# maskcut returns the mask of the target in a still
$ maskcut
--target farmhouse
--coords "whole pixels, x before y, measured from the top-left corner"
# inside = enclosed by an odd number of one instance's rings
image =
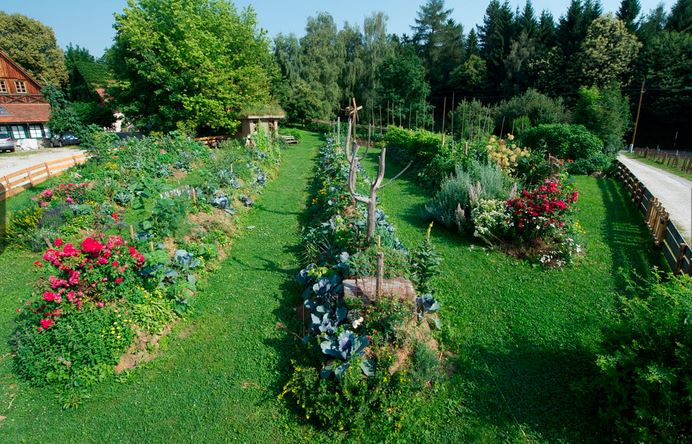
[[[5,53],[0,50],[0,134],[8,134],[14,139],[22,143],[37,145],[41,141],[50,137],[49,130],[46,125],[50,118],[51,108],[41,93],[41,86],[20,66]]]

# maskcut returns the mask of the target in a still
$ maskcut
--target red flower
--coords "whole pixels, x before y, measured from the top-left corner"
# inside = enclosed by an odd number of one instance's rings
[[[90,237],[82,241],[81,247],[82,251],[87,254],[94,255],[98,254],[104,247],[101,243],[94,239]]]
[[[56,299],[57,295],[54,293],[47,291],[43,293],[43,299],[48,302],[52,302]]]
[[[71,257],[75,256],[79,253],[78,252],[71,243],[66,243],[61,253],[61,256],[66,257]]]
[[[40,322],[41,326],[43,329],[47,329],[51,326],[54,325],[54,321],[49,319],[41,319]]]
[[[123,281],[123,277],[119,277],[115,279],[115,284],[119,284]]]
[[[59,247],[61,247],[63,244],[63,240],[59,238],[56,238],[54,241],[54,246]]]
[[[118,221],[119,217],[117,213],[115,212],[114,211],[111,215],[111,217],[112,217],[114,221]]]

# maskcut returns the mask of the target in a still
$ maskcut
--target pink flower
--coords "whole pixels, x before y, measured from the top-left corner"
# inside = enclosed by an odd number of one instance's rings
[[[115,284],[119,284],[123,281],[123,277],[119,277],[115,279]]]
[[[98,308],[103,308],[105,306],[104,302],[100,301],[99,301],[95,303]]]
[[[98,254],[104,247],[100,242],[90,237],[84,240],[81,245],[81,248],[84,253],[94,255]]]
[[[66,257],[71,257],[75,256],[79,253],[78,252],[71,243],[67,243],[63,248],[62,253],[61,251],[61,256]]]
[[[70,270],[69,272],[69,276],[68,281],[69,285],[76,285],[79,283],[79,279],[81,274],[81,272],[74,270]]]
[[[72,204],[74,203],[74,201],[71,197],[67,197],[66,200],[67,203]]]
[[[47,206],[47,202],[43,201],[39,203],[40,207],[45,208]]]
[[[54,241],[54,246],[57,247],[61,247],[63,244],[64,243],[62,239],[60,238],[56,238]]]
[[[43,293],[43,297],[44,301],[48,302],[52,302],[56,299],[57,295],[54,293],[47,291]]]
[[[40,322],[41,326],[43,329],[47,329],[51,326],[54,325],[54,321],[49,319],[41,319]]]

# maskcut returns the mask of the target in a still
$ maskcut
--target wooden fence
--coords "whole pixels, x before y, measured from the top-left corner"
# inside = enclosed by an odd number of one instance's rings
[[[647,148],[635,148],[634,151],[638,156],[652,160],[663,165],[675,168],[686,173],[692,173],[692,156],[689,156],[670,153]]]
[[[625,165],[617,160],[617,175],[624,184],[638,208],[644,216],[647,225],[651,231],[656,245],[661,248],[666,261],[675,273],[685,273],[692,274],[692,251],[686,241],[670,218],[668,213],[657,198],[639,181]]]
[[[4,200],[21,192],[24,190],[39,184],[54,176],[63,172],[76,165],[81,164],[86,162],[87,158],[82,152],[69,157],[45,162],[1,177],[0,184],[0,201]]]

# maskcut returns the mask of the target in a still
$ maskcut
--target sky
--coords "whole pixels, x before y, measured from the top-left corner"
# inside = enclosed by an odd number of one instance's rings
[[[260,26],[268,31],[271,38],[280,33],[294,33],[299,36],[303,34],[307,17],[312,16],[321,10],[330,13],[340,27],[346,22],[362,25],[363,19],[373,12],[383,11],[389,16],[388,29],[390,33],[409,34],[420,6],[426,0],[234,0],[239,8],[252,4],[257,12]],[[54,28],[59,46],[65,47],[70,43],[85,47],[98,57],[111,45],[114,34],[113,26],[113,14],[122,11],[128,0],[0,0],[0,10],[9,13],[19,13],[36,19]],[[453,10],[453,18],[464,25],[465,32],[481,23],[488,1],[447,0],[445,5]],[[533,5],[538,14],[543,8],[551,11],[556,19],[566,11],[570,0],[532,0]],[[674,0],[640,0],[643,12],[647,12],[662,3],[669,9]],[[616,11],[621,0],[602,0],[604,11]],[[526,0],[509,0],[512,7],[523,6]]]

